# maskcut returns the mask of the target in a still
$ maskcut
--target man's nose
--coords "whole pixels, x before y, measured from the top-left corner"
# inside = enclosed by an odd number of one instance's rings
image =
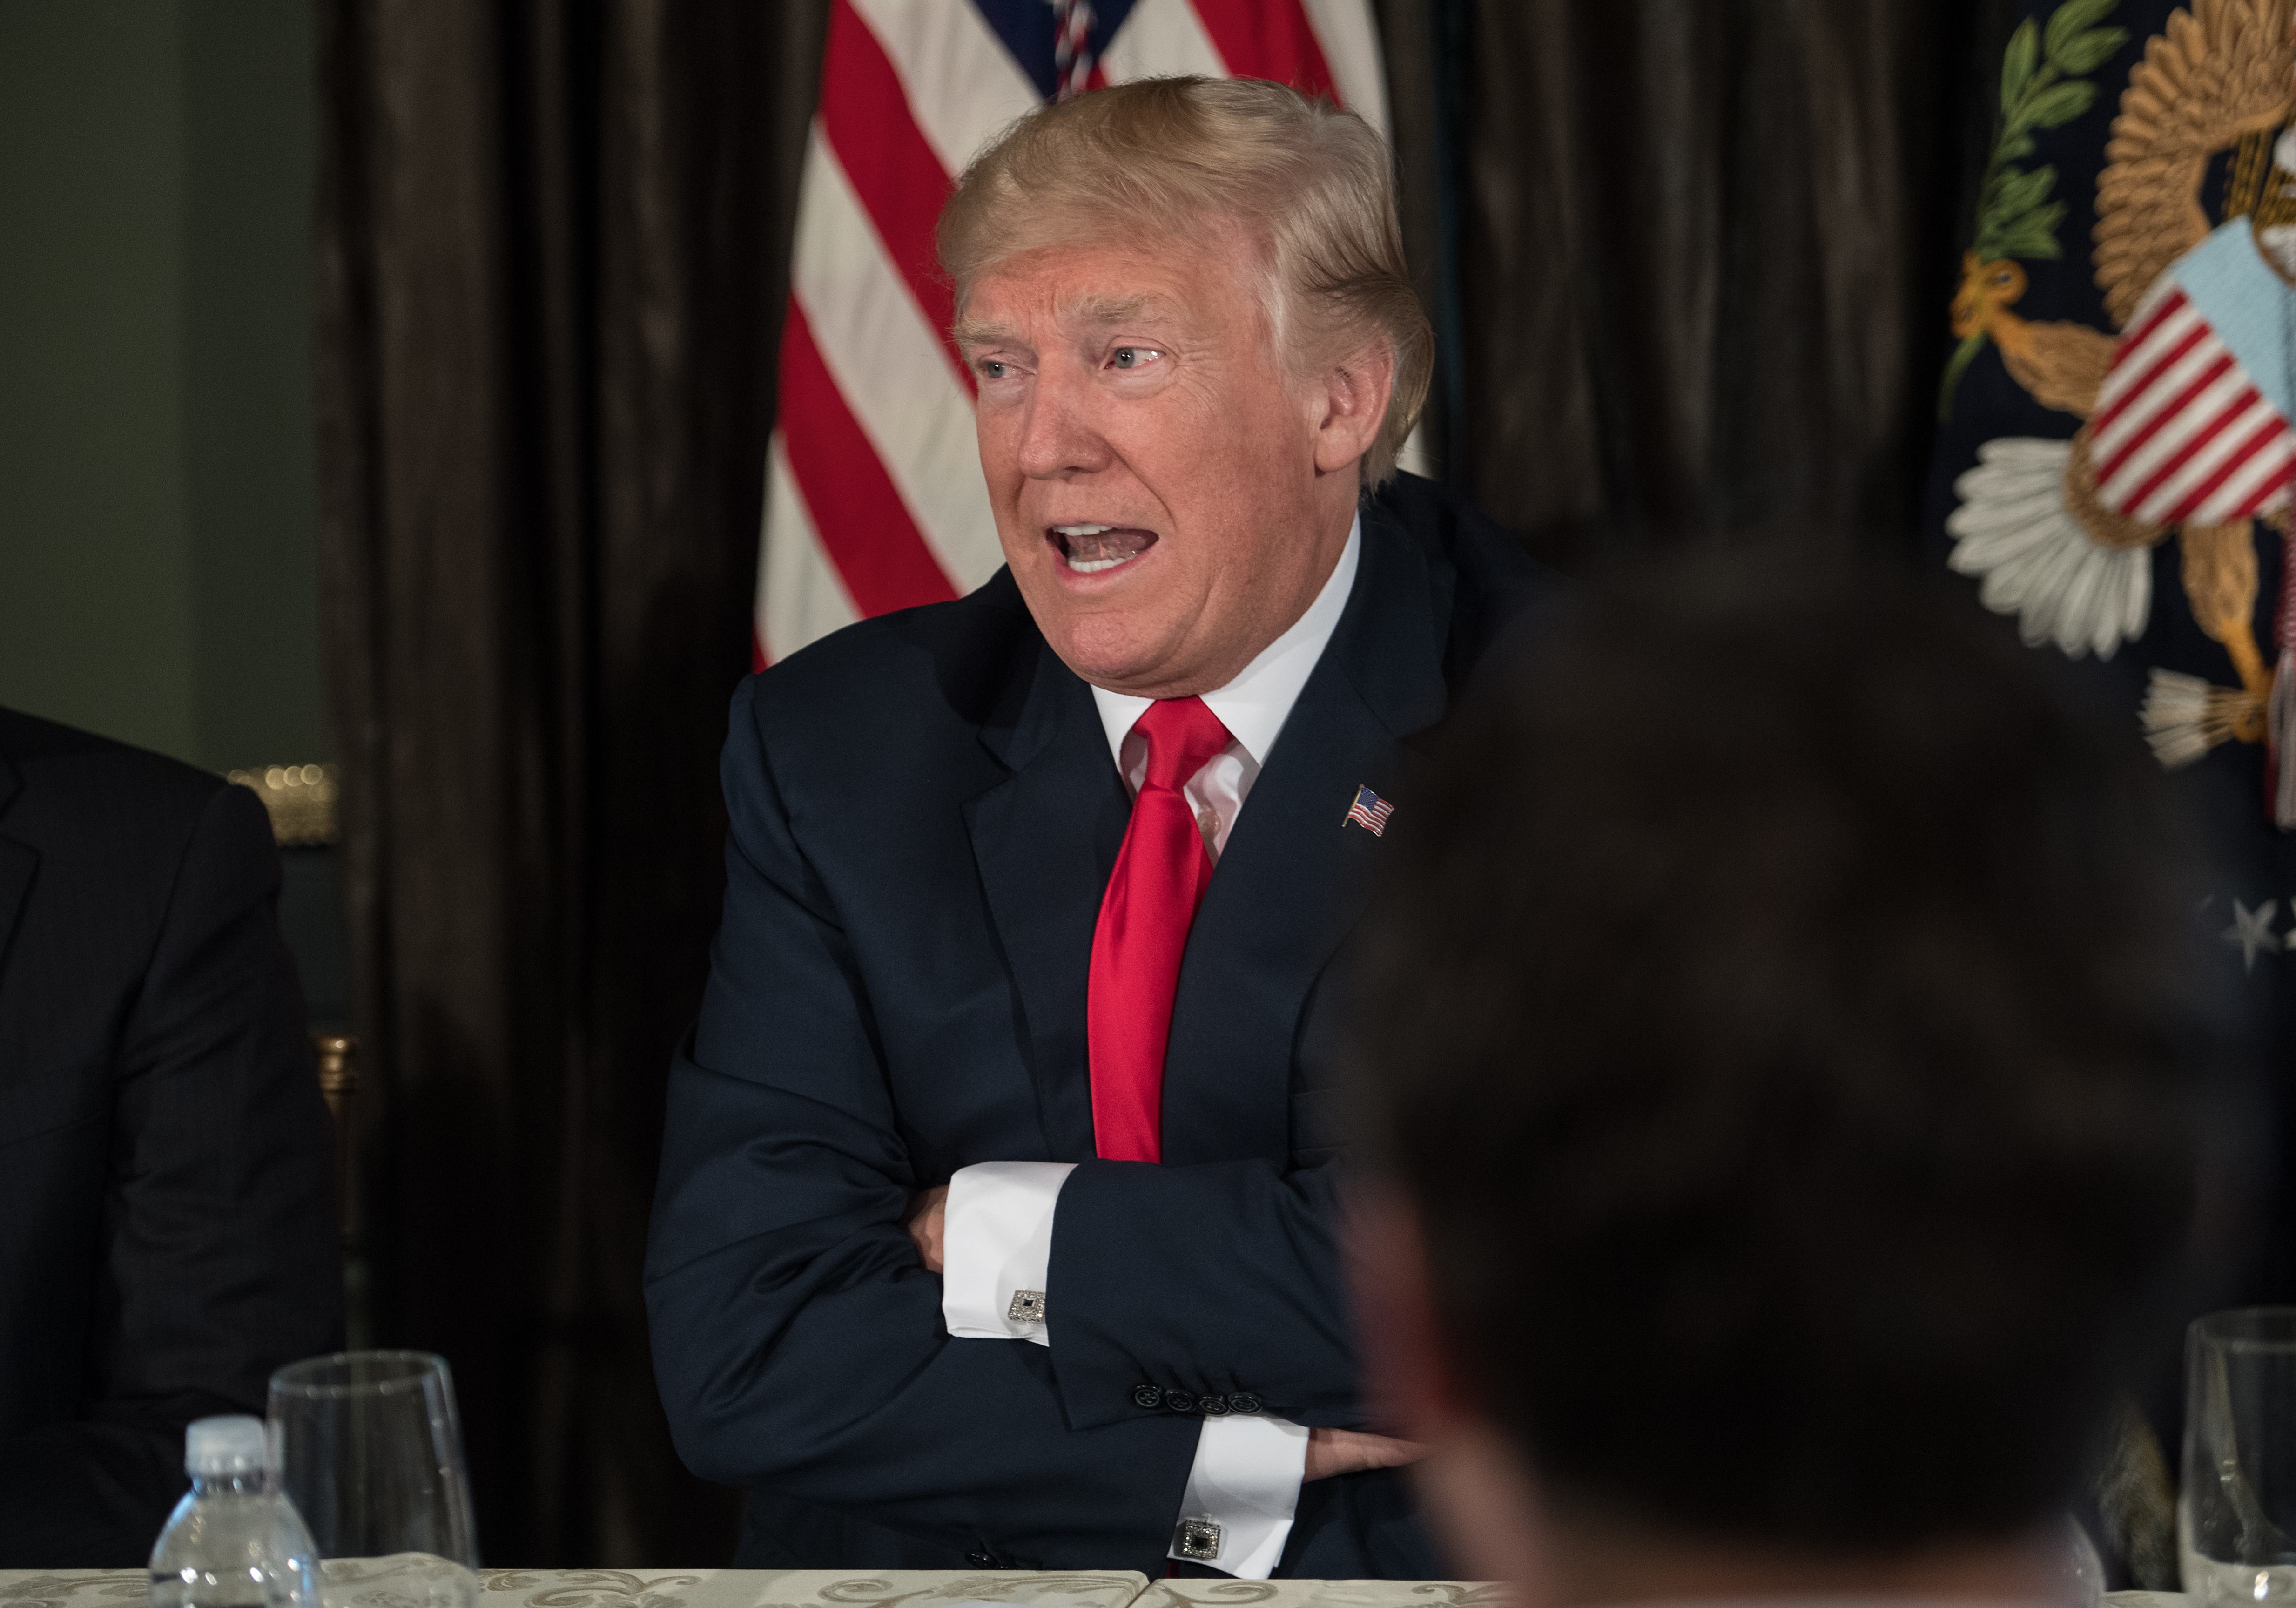
[[[1109,455],[1106,444],[1090,421],[1079,387],[1064,376],[1040,376],[1030,399],[1020,444],[1019,466],[1025,476],[1053,480],[1103,467]]]

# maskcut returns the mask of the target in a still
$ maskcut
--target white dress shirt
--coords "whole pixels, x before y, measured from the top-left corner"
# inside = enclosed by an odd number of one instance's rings
[[[1002,1161],[973,1164],[952,1175],[944,1222],[944,1319],[952,1337],[1019,1340],[1049,1345],[1048,1325],[1057,1318],[1057,1293],[1047,1289],[1051,1241],[1058,1193],[1073,1164]],[[1362,533],[1357,519],[1331,577],[1300,618],[1223,688],[1202,694],[1203,702],[1228,730],[1232,741],[1182,786],[1214,862],[1218,861],[1263,765],[1343,611],[1358,567]],[[1308,1448],[1308,1429],[1269,1415],[1205,1418],[1177,1519],[1208,1518],[1222,1527],[1217,1567],[1237,1579],[1267,1579],[1280,1557],[1292,1523]],[[1133,727],[1152,701],[1094,687],[1092,693],[1116,764],[1136,795],[1144,779],[1147,744]],[[1010,1316],[1017,1292],[1044,1292],[1046,1317],[1021,1321]]]

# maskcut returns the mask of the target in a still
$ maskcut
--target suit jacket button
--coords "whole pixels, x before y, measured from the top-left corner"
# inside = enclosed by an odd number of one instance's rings
[[[1226,1397],[1215,1394],[1201,1397],[1198,1400],[1198,1410],[1205,1415],[1214,1416],[1225,1415],[1231,1410],[1231,1403]]]
[[[1163,1392],[1163,1405],[1166,1409],[1174,1413],[1187,1414],[1194,1412],[1197,1407],[1196,1399],[1190,1393],[1184,1391],[1171,1390]]]
[[[1237,1414],[1258,1414],[1263,1410],[1263,1403],[1256,1394],[1246,1392],[1237,1392],[1229,1395],[1226,1399],[1227,1409]]]
[[[994,1555],[985,1548],[975,1548],[965,1555],[967,1563],[978,1568],[992,1568],[996,1566]]]
[[[1162,1403],[1163,1392],[1160,1388],[1150,1383],[1143,1383],[1133,1388],[1130,1399],[1136,1407],[1152,1410],[1156,1408]]]

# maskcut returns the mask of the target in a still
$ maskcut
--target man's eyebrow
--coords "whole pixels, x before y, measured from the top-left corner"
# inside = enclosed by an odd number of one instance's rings
[[[1016,332],[1006,326],[961,317],[952,330],[953,340],[962,348],[997,345],[1021,344]]]
[[[1087,295],[1078,299],[1070,308],[1078,317],[1091,324],[1120,324],[1169,312],[1168,305],[1161,299],[1146,294],[1126,296]]]
[[[1114,296],[1094,294],[1081,297],[1068,305],[1066,311],[1075,318],[1092,325],[1115,324],[1172,316],[1175,310],[1167,299],[1148,294]],[[960,317],[952,329],[952,338],[960,348],[1027,345],[1019,332],[1005,325]]]

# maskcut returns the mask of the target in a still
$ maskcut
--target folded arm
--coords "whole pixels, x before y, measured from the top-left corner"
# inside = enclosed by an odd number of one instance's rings
[[[731,831],[726,910],[701,1021],[671,1074],[662,1171],[648,1255],[647,1293],[659,1382],[681,1455],[704,1477],[864,1513],[874,1522],[967,1550],[982,1546],[1010,1565],[1151,1567],[1166,1547],[1196,1437],[1194,1423],[1160,1416],[1086,1427],[1072,1423],[1042,1348],[953,1341],[941,1317],[941,1279],[925,1270],[904,1226],[917,1178],[882,1067],[866,988],[826,890],[793,837],[742,696],[726,758]]]
[[[1171,1167],[1098,1161],[1082,1164],[1064,1182],[1054,1231],[1048,1286],[1058,1300],[1053,1358],[1073,1414],[1084,1423],[1109,1422],[1137,1411],[1133,1392],[1144,1385],[1185,1399],[1225,1401],[1317,1427],[1365,1428],[1340,1259],[1336,1185],[1332,1166],[1287,1172],[1270,1161],[1242,1161]]]
[[[1203,1425],[1179,1508],[1184,1525],[1168,1556],[1208,1563],[1242,1578],[1267,1578],[1283,1555],[1303,1481],[1406,1464],[1420,1449],[1398,1440],[1329,1425],[1311,1430],[1267,1411],[1255,1392],[1195,1392],[1177,1410],[1202,1415]],[[1076,1168],[1067,1164],[1005,1161],[976,1164],[959,1169],[949,1185],[927,1190],[914,1201],[906,1227],[927,1269],[944,1272],[943,1314],[952,1336],[1051,1347],[1055,1326],[1067,1333],[1067,1298],[1052,1294],[1051,1248],[1062,1194]],[[1162,1388],[1133,1384],[1126,1397],[1134,1412],[1176,1409]],[[1160,1309],[1171,1297],[1168,1285],[1147,1298]]]

